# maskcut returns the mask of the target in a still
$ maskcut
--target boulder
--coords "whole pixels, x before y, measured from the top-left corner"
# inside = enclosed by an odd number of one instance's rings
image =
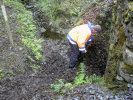
[[[116,78],[118,81],[123,81],[123,78],[121,76],[117,75]]]
[[[133,66],[133,51],[127,47],[125,46],[127,45],[123,45],[123,59],[126,64]]]
[[[47,30],[45,28],[41,28],[41,33],[43,33]]]
[[[133,34],[133,27],[132,29],[133,25],[133,22],[131,22],[128,24],[129,25],[123,24],[124,28],[124,32],[127,37],[130,37],[130,34]]]
[[[122,76],[120,77],[125,78],[123,79],[129,83],[133,83],[133,74],[129,74],[125,73],[122,69],[122,62],[121,62],[118,70],[119,76]]]
[[[126,44],[129,48],[133,49],[133,34],[129,34],[127,38],[126,39]]]

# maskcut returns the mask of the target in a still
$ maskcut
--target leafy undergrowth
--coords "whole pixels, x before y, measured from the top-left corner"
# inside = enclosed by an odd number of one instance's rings
[[[21,3],[8,0],[6,0],[5,4],[6,4],[10,7],[14,7],[14,11],[16,12],[20,12],[18,13],[14,13],[8,17],[12,18],[16,18],[17,22],[18,22],[19,26],[17,30],[18,33],[22,39],[23,44],[29,48],[35,55],[35,58],[38,60],[40,60],[42,56],[40,52],[42,50],[42,46],[39,44],[44,41],[41,39],[37,39],[35,35],[36,33],[36,27],[33,22],[32,12],[26,10],[24,6],[24,5],[21,4]]]
[[[79,70],[79,72],[77,72],[77,75],[74,81],[75,86],[76,85],[79,85],[84,83],[93,84],[103,84],[104,82],[104,78],[96,75],[94,74],[88,77],[89,76],[86,76],[85,72],[86,72],[85,68],[86,68],[84,64],[82,63],[80,63]]]
[[[96,75],[95,74],[88,77],[87,75],[86,77],[86,68],[84,64],[82,63],[80,63],[79,68],[79,72],[77,72],[77,74],[75,78],[73,83],[68,83],[63,79],[58,79],[55,83],[50,85],[53,90],[53,91],[52,90],[48,91],[44,91],[47,92],[52,92],[64,94],[70,93],[71,92],[72,93],[74,88],[77,86],[84,85],[82,84],[86,84],[93,85],[91,84],[96,85],[101,85],[99,84],[104,85],[104,78]]]
[[[36,60],[40,60],[44,59],[44,55],[43,57],[40,52],[42,50],[42,46],[39,44],[44,41],[41,39],[37,39],[35,35],[36,33],[36,27],[33,22],[34,22],[32,17],[32,13],[31,12],[26,10],[25,8],[21,3],[8,0],[4,0],[5,6],[6,4],[6,9],[8,16],[10,26],[13,37],[15,47],[11,47],[9,42],[8,37],[6,30],[5,22],[1,11],[1,15],[1,35],[1,44],[0,48],[1,50],[1,54],[5,54],[3,55],[1,55],[1,64],[0,62],[1,68],[1,78],[4,77],[4,73],[7,74],[7,72],[9,77],[9,74],[14,75],[15,73],[16,72],[11,70],[14,69],[18,72],[23,73],[24,69],[24,68],[26,65],[26,63],[23,63],[27,60],[27,56],[29,57],[32,55],[34,55],[36,59]],[[4,69],[8,69],[6,71],[2,70]],[[35,66],[34,68],[36,68]]]

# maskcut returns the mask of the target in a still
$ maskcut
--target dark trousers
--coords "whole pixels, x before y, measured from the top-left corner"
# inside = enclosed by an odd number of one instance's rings
[[[79,50],[79,48],[77,44],[71,44],[69,41],[69,45],[71,46],[71,54],[69,66],[72,67],[73,67],[77,64],[75,63],[79,63],[83,61],[83,55]]]

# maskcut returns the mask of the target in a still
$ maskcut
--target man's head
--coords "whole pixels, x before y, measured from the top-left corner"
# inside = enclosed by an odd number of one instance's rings
[[[95,25],[92,27],[95,31],[100,32],[101,30],[101,26],[99,25]]]

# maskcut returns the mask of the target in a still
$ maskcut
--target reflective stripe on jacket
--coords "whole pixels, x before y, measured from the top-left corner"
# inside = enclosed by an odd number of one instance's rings
[[[77,26],[74,28],[69,32],[67,37],[69,41],[73,44],[77,44],[79,48],[79,51],[81,51],[85,50],[85,43],[87,42],[91,42],[91,38],[89,38],[93,36],[91,35],[92,33],[90,28],[92,27],[88,26],[89,25],[93,25],[90,23],[87,24],[82,25],[78,26]]]

